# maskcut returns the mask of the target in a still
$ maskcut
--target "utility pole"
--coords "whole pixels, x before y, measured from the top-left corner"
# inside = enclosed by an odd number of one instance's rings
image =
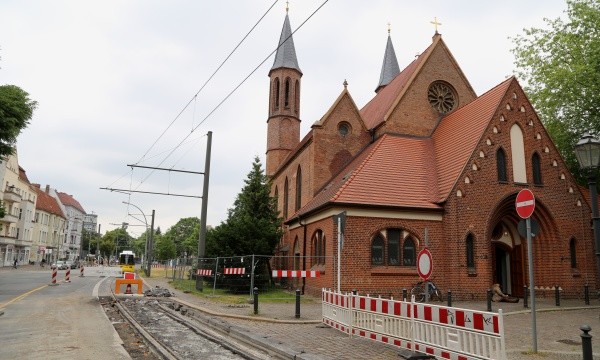
[[[196,268],[200,270],[200,261],[205,255],[205,251],[206,229],[208,197],[209,179],[210,167],[211,153],[212,131],[207,132],[207,146],[205,162],[205,166],[203,188],[202,202],[199,237],[198,244],[198,259]],[[196,275],[196,288],[199,292],[203,290],[203,277]]]

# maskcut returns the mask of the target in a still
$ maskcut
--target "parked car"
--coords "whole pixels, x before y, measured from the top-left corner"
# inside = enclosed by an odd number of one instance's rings
[[[77,268],[76,267],[76,266],[75,262],[71,260],[68,260],[64,262],[67,264],[68,268],[73,269]]]
[[[69,268],[69,266],[65,261],[61,261],[59,260],[52,264],[52,268],[56,268],[59,270],[65,270]]]

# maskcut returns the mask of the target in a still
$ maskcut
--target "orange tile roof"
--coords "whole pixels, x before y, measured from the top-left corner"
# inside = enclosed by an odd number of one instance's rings
[[[59,205],[56,199],[48,194],[44,191],[40,189],[39,184],[33,184],[36,188],[37,194],[36,209],[65,218],[66,218]]]
[[[443,118],[432,136],[425,138],[385,134],[364,150],[346,167],[327,184],[322,191],[292,217],[308,213],[330,204],[377,206],[438,210],[442,209],[441,203],[445,201],[471,156],[475,150],[507,90],[514,78],[510,78],[463,107]]]
[[[61,192],[57,192],[59,198],[61,202],[64,206],[70,206],[75,208],[85,214],[86,213],[78,201],[74,199],[71,195]]]

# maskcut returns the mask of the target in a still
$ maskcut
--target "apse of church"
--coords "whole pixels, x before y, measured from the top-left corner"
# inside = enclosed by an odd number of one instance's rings
[[[597,285],[589,202],[573,178],[517,80],[512,76],[478,97],[437,30],[429,45],[409,64],[400,71],[389,31],[381,71],[373,71],[375,93],[372,99],[359,108],[352,98],[348,84],[340,78],[341,91],[319,119],[304,119],[312,122],[309,132],[300,137],[301,106],[300,97],[302,73],[298,64],[289,18],[286,14],[273,67],[269,70],[269,116],[267,120],[267,175],[272,179],[272,192],[284,221],[284,233],[275,255],[290,260],[289,266],[297,270],[318,270],[321,277],[295,280],[294,286],[301,286],[304,291],[319,293],[323,287],[394,297],[420,280],[416,268],[416,255],[427,246],[433,257],[433,279],[444,292],[450,290],[457,299],[484,299],[490,284],[500,283],[505,293],[521,296],[528,281],[527,246],[524,237],[518,230],[520,220],[514,208],[516,193],[528,187],[536,195],[536,210],[532,218],[541,228],[532,245],[536,286],[562,286],[565,296],[574,295],[587,283]],[[334,215],[346,213],[339,285],[337,275],[338,230]]]

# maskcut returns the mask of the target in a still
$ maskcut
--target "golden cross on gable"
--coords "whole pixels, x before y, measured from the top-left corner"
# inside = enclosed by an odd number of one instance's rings
[[[391,23],[389,22],[387,23],[388,29],[388,34],[390,34],[391,28]]]
[[[289,10],[289,1],[286,1],[286,12],[290,11]]]
[[[437,21],[437,17],[434,17],[434,21],[429,22],[434,25],[435,29],[435,32],[437,35],[438,31],[438,25],[442,25],[443,24]]]

